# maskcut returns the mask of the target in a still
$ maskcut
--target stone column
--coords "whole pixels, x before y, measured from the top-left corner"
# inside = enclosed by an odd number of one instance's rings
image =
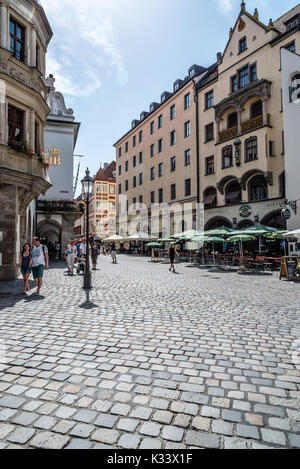
[[[221,120],[218,116],[216,119],[216,143],[219,143],[220,128],[220,124]]]
[[[29,138],[30,148],[34,153],[35,149],[35,112],[32,108],[30,111],[30,125]]]
[[[1,202],[0,221],[1,230],[0,243],[0,280],[15,280],[18,276],[19,253],[16,251],[19,247],[19,235],[18,231],[19,227],[18,218],[18,203],[17,190],[16,186],[4,185],[0,187],[0,198]]]
[[[0,7],[0,47],[4,49],[7,49],[8,39],[8,16],[7,5],[1,2]]]
[[[237,115],[238,121],[238,135],[241,135],[241,125],[242,109],[238,107],[239,108],[236,108]]]
[[[0,80],[0,144],[7,144],[6,133],[7,120],[6,115],[7,117],[6,110],[6,85],[4,81],[5,80]]]
[[[31,31],[31,41],[29,41],[30,43],[31,48],[30,57],[30,63],[31,67],[36,67],[36,62],[37,58],[36,53],[36,49],[37,39],[36,32],[35,28],[32,28]]]
[[[262,99],[263,115],[263,125],[268,125],[268,121],[267,104],[268,99],[267,97],[263,97]]]

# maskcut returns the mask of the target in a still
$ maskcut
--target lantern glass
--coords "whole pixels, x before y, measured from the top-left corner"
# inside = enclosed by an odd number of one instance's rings
[[[92,177],[91,179],[90,172],[87,168],[86,173],[86,175],[82,181],[82,193],[85,199],[91,196],[93,191],[94,181]]]

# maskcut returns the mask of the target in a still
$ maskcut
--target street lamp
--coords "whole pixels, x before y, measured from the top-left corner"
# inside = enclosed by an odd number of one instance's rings
[[[82,195],[86,203],[86,267],[84,275],[84,289],[89,290],[92,288],[91,283],[91,278],[89,248],[89,212],[90,198],[93,192],[94,182],[93,178],[90,176],[90,172],[87,167],[86,175],[82,181],[81,180],[82,186]]]

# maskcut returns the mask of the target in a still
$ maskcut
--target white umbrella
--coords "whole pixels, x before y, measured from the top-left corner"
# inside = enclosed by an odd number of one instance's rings
[[[158,238],[153,237],[146,233],[142,232],[138,232],[126,238],[125,239],[129,241],[149,241],[157,239]]]
[[[114,235],[110,237],[103,240],[103,242],[119,241],[123,241],[125,239],[121,236],[117,235]]]
[[[299,240],[300,236],[300,229],[293,231],[287,233],[282,236],[285,238],[298,238]]]

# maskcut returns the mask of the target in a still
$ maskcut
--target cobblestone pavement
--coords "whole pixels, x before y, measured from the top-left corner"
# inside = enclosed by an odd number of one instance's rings
[[[110,258],[101,257],[98,271],[93,274],[93,288],[90,304],[86,303],[80,277],[67,277],[63,264],[47,272],[42,298],[24,297],[16,293],[16,284],[1,284],[0,289],[0,448],[148,448],[152,449],[211,448],[300,448],[300,285],[279,281],[278,276],[240,276],[235,273],[223,273],[200,269],[183,264],[178,265],[178,274],[170,274],[167,265],[149,263],[148,259],[119,256],[119,265],[112,265]]]

